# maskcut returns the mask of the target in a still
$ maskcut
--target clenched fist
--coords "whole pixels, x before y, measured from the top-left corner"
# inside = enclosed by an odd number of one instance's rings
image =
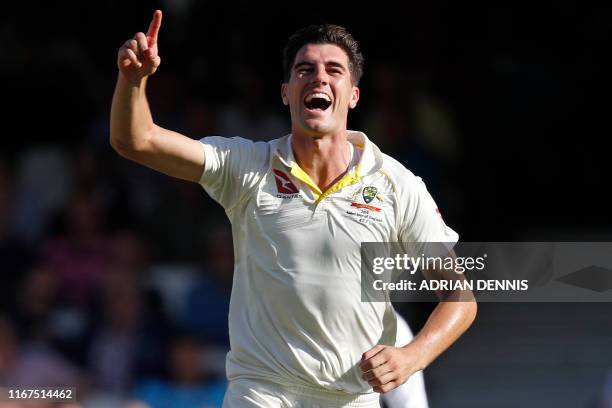
[[[120,72],[129,82],[139,82],[142,78],[154,74],[161,62],[161,59],[158,54],[157,40],[162,18],[162,14],[161,10],[156,10],[154,14],[146,35],[141,32],[136,33],[132,39],[127,40],[119,50],[117,63]]]
[[[363,373],[362,377],[366,382],[373,387],[373,391],[380,393],[385,393],[400,386],[414,373],[423,368],[418,361],[419,351],[413,350],[414,346],[410,344],[404,347],[397,347],[378,345],[363,354],[361,363],[359,364],[360,368]]]

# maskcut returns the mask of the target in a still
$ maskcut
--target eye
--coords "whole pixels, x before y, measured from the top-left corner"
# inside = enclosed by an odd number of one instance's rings
[[[297,71],[297,73],[301,75],[307,74],[313,71],[312,70],[311,68],[310,68],[298,68]]]

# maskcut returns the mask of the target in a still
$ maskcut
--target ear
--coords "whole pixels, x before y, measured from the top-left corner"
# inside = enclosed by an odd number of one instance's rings
[[[359,99],[360,94],[360,90],[357,86],[353,86],[352,91],[351,97],[349,101],[349,108],[351,109],[355,108]]]
[[[281,86],[281,97],[284,105],[286,106],[289,104],[289,100],[287,94],[287,84],[285,83],[284,82]]]

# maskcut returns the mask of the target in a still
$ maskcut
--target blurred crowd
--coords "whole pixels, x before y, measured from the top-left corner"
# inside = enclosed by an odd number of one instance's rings
[[[170,181],[166,187],[176,189],[165,198],[166,203],[151,203],[151,208],[114,208],[120,195],[113,187],[87,178],[86,171],[61,149],[34,153],[36,157],[16,171],[3,163],[0,169],[0,257],[2,282],[0,325],[0,385],[25,387],[75,385],[80,399],[101,400],[100,406],[109,406],[109,398],[119,401],[125,398],[160,403],[164,401],[184,401],[185,405],[207,402],[219,406],[224,390],[224,355],[228,347],[227,316],[233,263],[231,238],[226,225],[198,213],[208,211],[195,197],[202,192]],[[77,161],[88,160],[92,176],[98,172],[96,155],[81,152]],[[176,235],[164,225],[176,221],[175,231],[185,226],[184,234]],[[34,175],[29,186],[22,178],[26,172]],[[164,209],[173,200],[179,207]],[[111,222],[112,213],[124,213]],[[69,184],[70,174],[79,180]],[[167,211],[178,215],[173,221]],[[163,242],[175,240],[171,247]],[[155,247],[165,248],[156,254]]]
[[[87,6],[47,5],[33,14],[26,3],[12,2],[0,18],[3,52],[0,56],[3,77],[7,79],[5,97],[11,101],[0,153],[0,386],[76,385],[78,398],[93,407],[113,407],[129,401],[135,407],[219,407],[225,390],[224,359],[228,348],[227,317],[233,269],[231,233],[222,209],[208,198],[200,186],[172,179],[118,157],[108,144],[109,109],[116,72],[115,55],[119,45],[138,30],[145,30],[153,8],[162,6],[166,15],[160,34],[161,69],[149,83],[149,98],[156,123],[198,139],[207,135],[240,136],[256,140],[274,139],[289,132],[289,114],[280,102],[280,52],[286,38],[302,21],[278,21],[277,32],[233,13],[232,9],[212,2],[134,2],[122,6],[115,2]],[[458,140],[463,128],[455,114],[468,109],[459,105],[450,110],[448,97],[442,97],[439,88],[451,82],[456,94],[479,92],[478,85],[452,81],[451,71],[459,78],[458,65],[447,69],[437,53],[446,53],[432,20],[412,16],[414,41],[397,55],[385,55],[372,46],[376,35],[370,34],[361,104],[350,118],[349,128],[365,131],[374,142],[424,179],[450,223],[464,233],[479,220],[469,216],[468,199],[457,180],[483,171],[466,168],[466,139]],[[245,40],[254,28],[264,45],[259,47]],[[501,71],[513,69],[513,61],[499,55]],[[356,25],[357,33],[365,33],[364,24]],[[219,27],[233,27],[220,35]],[[110,23],[100,16],[112,16]]]
[[[222,209],[208,198],[200,186],[172,179],[120,158],[108,145],[108,115],[114,75],[113,53],[107,53],[103,72],[84,44],[59,28],[49,36],[44,47],[16,48],[11,74],[19,77],[45,60],[48,76],[42,83],[27,84],[16,93],[35,91],[46,107],[33,122],[23,122],[23,140],[4,141],[0,164],[0,385],[28,387],[75,384],[79,400],[93,407],[121,406],[127,401],[157,407],[220,406],[225,388],[224,360],[228,347],[227,318],[233,266],[231,231]],[[289,133],[289,116],[280,102],[269,95],[277,95],[281,76],[271,81],[263,74],[240,66],[240,59],[230,63],[222,98],[209,61],[192,60],[181,67],[171,59],[182,57],[169,46],[178,35],[162,27],[162,56],[170,62],[150,82],[149,95],[156,123],[195,138],[214,134],[268,140]],[[371,97],[377,100],[355,117],[353,127],[366,131],[381,148],[412,164],[412,170],[431,180],[430,188],[439,189],[434,161],[448,159],[457,146],[451,117],[427,89],[425,77],[400,75],[401,67],[378,61],[369,66]],[[231,37],[215,47],[246,48]],[[181,19],[179,11],[169,10],[166,19]],[[84,80],[87,69],[96,86]],[[56,80],[73,78],[59,87]],[[134,31],[146,22],[134,21]],[[211,92],[206,92],[205,82],[210,81]]]

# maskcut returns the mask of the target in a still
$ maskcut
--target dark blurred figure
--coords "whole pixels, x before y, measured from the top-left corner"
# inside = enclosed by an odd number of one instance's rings
[[[460,153],[459,146],[451,117],[441,104],[428,89],[427,75],[389,63],[380,62],[372,68],[372,90],[376,104],[367,110],[363,118],[363,126],[382,150],[395,156],[418,176],[424,178],[431,190],[436,190],[430,185],[440,178],[443,169],[434,167],[434,164],[447,162],[452,159],[457,160]],[[434,194],[437,198],[440,194]]]
[[[182,408],[221,407],[226,387],[226,381],[210,374],[206,357],[206,347],[195,337],[188,335],[183,335],[178,337],[172,342],[168,356],[168,371],[166,379],[147,379],[138,384],[134,392],[134,397],[152,408]]]
[[[34,340],[20,342],[12,324],[8,319],[0,317],[0,386],[18,385],[23,388],[61,386],[82,386],[80,372],[59,354],[49,347],[47,343]]]
[[[168,330],[164,317],[155,314],[156,308],[148,307],[146,296],[133,276],[122,271],[116,271],[109,274],[101,290],[100,309],[95,315],[103,318],[95,327],[89,343],[88,356],[88,366],[94,392],[101,393],[120,398],[125,396],[139,376],[147,376],[159,373],[163,365],[162,354],[165,334]]]
[[[612,370],[610,370],[604,381],[603,387],[601,390],[600,395],[598,395],[596,401],[593,406],[593,408],[612,408]]]
[[[104,290],[102,304],[103,323],[96,331],[90,348],[89,357],[90,366],[94,387],[98,389],[116,393],[123,393],[130,387],[134,374],[134,357],[137,352],[137,335],[142,304],[140,292],[131,282],[122,282],[118,279],[114,282],[109,282]]]
[[[196,184],[174,179],[167,179],[160,182],[158,191],[159,197],[151,214],[151,218],[147,220],[143,228],[147,236],[154,237],[152,252],[154,256],[154,261],[160,263],[192,263],[198,261],[206,244],[209,233],[208,221],[224,217],[222,209],[203,198],[202,188]]]
[[[207,257],[203,266],[203,273],[198,276],[195,284],[188,294],[182,313],[179,317],[179,323],[186,329],[199,335],[201,339],[219,346],[229,346],[228,323],[229,305],[232,282],[234,262],[231,230],[225,225],[211,228],[208,243]]]
[[[105,224],[105,213],[90,190],[82,190],[73,195],[66,211],[65,228],[65,233],[50,239],[43,244],[42,255],[45,262],[58,277],[60,281],[61,292],[60,294],[61,300],[69,304],[82,307],[86,306],[94,288],[98,285],[108,267],[110,259],[109,239],[104,230]]]
[[[13,309],[16,301],[17,289],[22,276],[31,264],[33,260],[32,254],[29,248],[11,233],[9,224],[13,216],[13,183],[11,171],[8,166],[0,158],[0,277],[2,284],[0,287],[0,312]]]
[[[49,268],[41,263],[30,270],[25,276],[18,292],[18,299],[12,312],[21,335],[28,339],[35,339],[39,341],[50,342],[54,336],[56,327],[52,323],[52,315],[57,304],[57,297],[59,286],[58,278]]]
[[[54,216],[65,208],[70,198],[74,188],[74,176],[71,156],[68,150],[56,145],[31,147],[22,154],[17,163],[15,176],[14,211],[11,224],[14,233],[21,239],[31,245],[37,245],[47,237],[47,233],[52,224]]]
[[[234,78],[235,94],[230,103],[220,110],[218,127],[215,134],[230,136],[239,136],[253,140],[268,141],[290,133],[290,126],[285,115],[281,115],[279,111],[272,109],[273,103],[267,99],[268,86],[264,78],[251,70],[240,68]]]
[[[162,373],[165,338],[169,325],[162,309],[162,303],[158,294],[143,289],[141,282],[149,267],[149,255],[147,246],[133,230],[121,229],[109,236],[109,258],[107,267],[101,280],[94,289],[92,309],[88,313],[87,334],[70,339],[74,351],[85,347],[83,361],[90,377],[91,389],[85,397],[86,406],[93,408],[125,408],[127,394],[138,378]]]
[[[138,280],[146,273],[149,267],[150,256],[147,244],[134,231],[127,229],[121,229],[113,233],[109,243],[111,257],[109,269],[109,275],[118,274],[124,274]]]

